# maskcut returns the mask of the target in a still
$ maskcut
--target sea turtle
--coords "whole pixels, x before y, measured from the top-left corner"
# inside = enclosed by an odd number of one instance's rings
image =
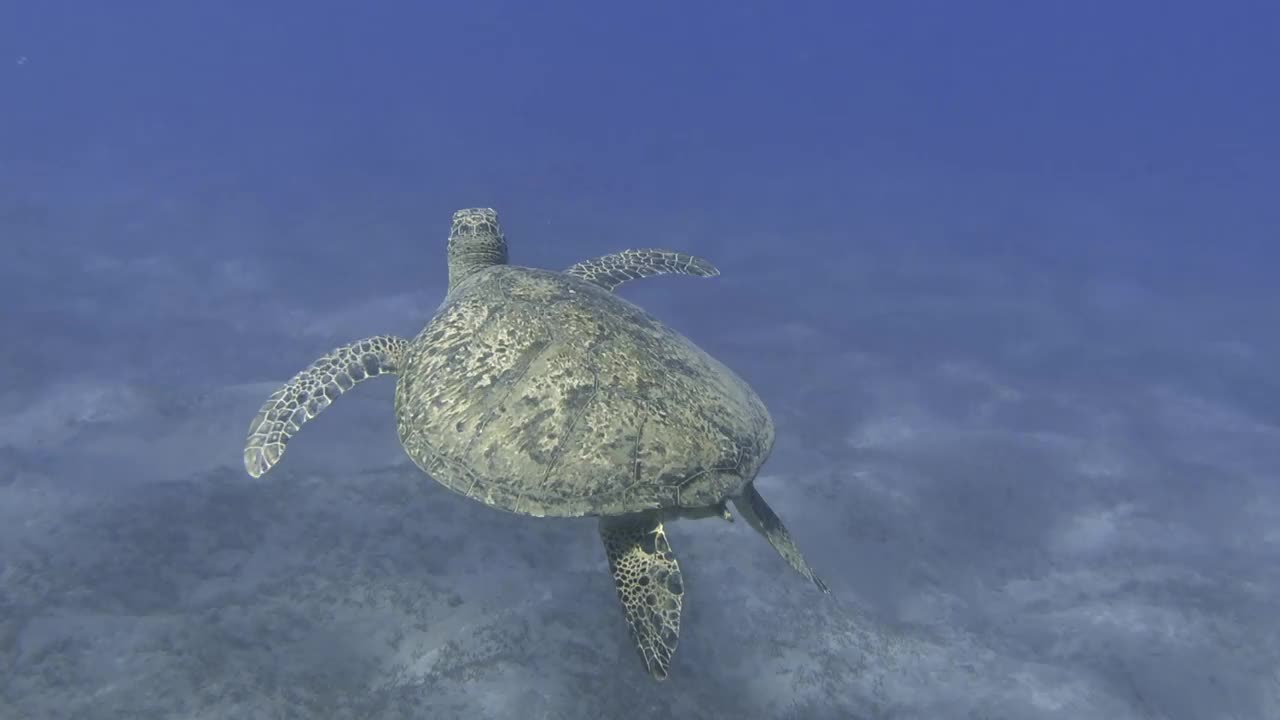
[[[554,271],[508,264],[507,244],[494,209],[457,210],[448,240],[448,289],[445,299],[414,340],[381,335],[353,342],[321,357],[273,393],[250,424],[243,460],[249,474],[259,478],[280,460],[290,438],[341,394],[364,379],[384,374],[398,375],[394,412],[403,449],[420,469],[450,489],[487,505],[530,516],[597,516],[607,558],[631,633],[650,675],[665,679],[678,641],[684,582],[663,525],[673,518],[730,517],[728,500],[795,570],[827,592],[753,482],[774,444],[774,425],[765,405],[745,381],[692,342],[611,291],[625,281],[661,274],[716,276],[719,270],[701,257],[658,249],[626,250]]]

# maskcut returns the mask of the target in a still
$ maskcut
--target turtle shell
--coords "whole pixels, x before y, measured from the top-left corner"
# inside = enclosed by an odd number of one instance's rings
[[[696,345],[637,306],[600,287],[564,273],[501,264],[477,273],[455,286],[408,350],[395,392],[399,439],[414,463],[446,487],[491,506],[534,516],[616,515],[656,508],[706,508],[738,493],[753,478],[773,448],[774,428],[766,407],[746,382]]]

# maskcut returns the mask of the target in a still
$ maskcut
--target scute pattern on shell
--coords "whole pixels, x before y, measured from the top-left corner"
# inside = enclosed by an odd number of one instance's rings
[[[742,379],[702,350],[631,303],[581,279],[557,272],[512,266],[496,266],[477,273],[454,290],[406,352],[405,367],[397,388],[396,409],[401,442],[413,461],[445,486],[484,503],[524,514],[560,516],[611,515],[656,508],[705,507],[738,492],[765,461],[773,445],[773,424],[761,401]]]

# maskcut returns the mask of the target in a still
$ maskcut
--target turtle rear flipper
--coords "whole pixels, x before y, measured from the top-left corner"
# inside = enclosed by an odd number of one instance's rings
[[[704,277],[719,276],[719,270],[707,260],[690,254],[660,249],[647,248],[626,250],[580,262],[568,268],[564,272],[610,290],[627,281],[661,274],[677,274]]]
[[[631,634],[647,669],[656,680],[664,680],[668,675],[671,661],[678,644],[683,591],[683,582],[678,563],[670,548],[662,523],[656,513],[644,513],[637,515],[600,518],[600,529],[619,598],[622,603]]]
[[[274,392],[264,404],[251,423],[244,450],[244,466],[252,477],[260,477],[280,460],[289,441],[305,423],[314,418],[337,397],[361,381],[384,374],[396,374],[402,366],[402,356],[408,344],[406,340],[392,336],[377,336],[361,340],[333,350],[315,361]]]
[[[734,504],[740,514],[750,526],[766,538],[779,555],[799,573],[812,582],[824,593],[830,592],[826,584],[809,566],[781,520],[765,501],[756,489],[753,481],[747,484],[740,495],[734,499]]]

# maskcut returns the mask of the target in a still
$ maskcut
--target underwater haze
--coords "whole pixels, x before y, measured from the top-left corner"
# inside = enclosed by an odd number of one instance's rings
[[[235,2],[4,0],[0,19],[0,720],[341,718],[923,720],[1263,720],[1280,717],[1280,187],[1280,7],[1273,3],[839,1]],[[379,333],[414,337],[445,298],[450,214],[475,206],[499,211],[514,264],[552,269],[628,248],[664,247],[710,259],[720,276],[637,279],[616,290],[738,372],[767,403],[778,440],[756,483],[832,593],[819,593],[743,521],[675,519],[666,528],[686,585],[680,643],[666,681],[654,681],[635,651],[593,519],[517,516],[454,493],[416,468],[398,442],[392,377],[359,384],[307,425],[271,474],[250,478],[241,455],[251,420],[273,390],[326,351]]]

